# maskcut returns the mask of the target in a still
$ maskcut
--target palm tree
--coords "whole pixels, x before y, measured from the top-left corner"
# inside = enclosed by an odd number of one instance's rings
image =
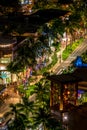
[[[49,1],[50,0],[45,0],[41,1],[43,0],[40,0],[36,1],[33,8],[34,10],[41,9],[50,8],[54,7],[55,8],[57,6],[55,2],[51,0]]]
[[[50,94],[50,82],[44,78],[42,78],[39,82],[35,84],[35,87],[34,92],[36,95],[36,102],[35,100],[36,104],[37,104],[43,108],[43,107],[46,108],[44,107],[49,106]]]
[[[32,117],[33,119],[33,124],[34,128],[33,129],[39,128],[40,127],[44,130],[54,130],[52,129],[58,130],[62,130],[61,123],[51,114],[50,105],[50,100],[49,102],[50,98],[50,82],[44,78],[43,78],[36,84],[35,84],[36,86],[34,92],[35,93],[36,93],[35,108],[35,109],[34,113]]]
[[[35,59],[36,55],[34,48],[33,41],[34,43],[33,38],[30,38],[24,41],[24,42],[20,44],[20,47],[19,45],[16,51],[16,54],[13,60],[9,65],[8,64],[9,71],[11,67],[11,70],[14,70],[14,72],[17,71],[15,72],[19,71],[17,72],[23,71],[24,68],[26,68],[26,66],[30,66],[35,63]]]
[[[10,108],[11,108],[10,112],[7,112],[5,115],[5,117],[8,116],[6,117],[11,116],[12,120],[11,118],[11,123],[8,124],[8,126],[9,130],[13,130],[11,129],[15,130],[16,127],[16,130],[25,130],[26,126],[26,124],[27,118],[25,114],[18,109],[17,104],[10,104]]]
[[[63,130],[62,127],[61,123],[54,117],[52,116],[49,109],[47,108],[48,109],[40,108],[39,108],[33,117],[34,121],[34,124],[33,124],[35,127],[35,129],[40,127],[41,128],[44,130]]]
[[[32,116],[35,109],[35,106],[33,101],[29,101],[29,98],[25,96],[23,97],[22,98],[22,102],[18,104],[17,105],[17,106],[21,112],[22,112],[26,115],[27,119],[25,122],[26,128],[32,128],[33,127],[32,124]]]
[[[20,64],[25,67],[26,66],[33,65],[31,64],[35,63],[35,59],[36,55],[34,48],[34,44],[33,46],[34,43],[33,38],[30,37],[30,38],[23,42],[24,43],[20,45],[17,50],[17,57],[16,57],[19,61]]]
[[[69,9],[71,14],[65,18],[64,23],[65,21],[65,25],[66,35],[69,34],[71,34],[72,39],[71,42],[75,41],[78,37],[76,34],[77,33],[81,31],[82,31],[83,27],[81,24],[85,22],[83,19],[83,14],[84,16],[85,10],[82,8],[84,8],[83,5],[83,1],[78,1],[80,2],[76,1],[72,1],[74,2],[69,6]],[[80,34],[78,34],[79,36],[80,38]]]
[[[53,21],[51,29],[53,33],[53,34],[57,39],[58,37],[58,35],[63,36],[63,34],[65,30],[65,26],[61,18],[53,20]]]
[[[17,104],[17,108],[18,106],[21,112],[22,110],[26,115],[29,119],[30,113],[33,113],[34,106],[34,102],[33,101],[29,101],[29,98],[25,96],[23,97],[22,98],[22,103]]]
[[[17,128],[17,130],[25,130],[27,128],[32,128],[32,114],[34,110],[34,103],[32,101],[28,101],[30,100],[26,97],[22,97],[22,102],[20,103],[18,103],[14,105],[15,104],[10,104],[11,111],[6,113],[5,116],[6,117],[7,116],[8,118],[9,114],[13,119],[9,125],[8,128],[9,126],[9,130],[12,129],[16,130],[14,129]]]
[[[48,52],[49,47],[47,42],[46,42],[42,36],[41,36],[36,40],[35,41],[33,37],[31,37],[27,38],[24,42],[20,44],[21,45],[17,48],[16,53],[16,55],[13,60],[7,67],[8,71],[12,72],[13,73],[19,72],[23,72],[23,70],[30,66],[32,66],[32,67],[37,63],[36,60],[37,57],[42,57],[46,51],[47,50]]]

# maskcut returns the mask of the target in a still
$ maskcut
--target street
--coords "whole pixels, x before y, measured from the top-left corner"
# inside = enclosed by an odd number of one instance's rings
[[[65,69],[69,66],[70,66],[72,62],[76,59],[76,57],[81,55],[81,54],[87,50],[87,38],[86,38],[83,43],[80,44],[70,55],[66,60],[61,62],[62,63],[57,62],[55,66],[54,66],[52,70],[55,74],[59,74],[61,70],[62,71],[65,67]]]

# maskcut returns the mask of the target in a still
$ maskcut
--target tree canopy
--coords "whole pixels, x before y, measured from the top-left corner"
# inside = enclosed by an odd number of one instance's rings
[[[10,13],[16,12],[15,13],[19,11],[21,7],[19,0],[13,0],[15,1],[11,0],[7,0],[9,1],[4,0],[0,0],[0,15],[8,15]]]

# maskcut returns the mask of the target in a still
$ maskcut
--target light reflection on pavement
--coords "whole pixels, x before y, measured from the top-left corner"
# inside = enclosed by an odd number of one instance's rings
[[[3,94],[3,98],[2,98],[4,102],[2,102],[4,103],[0,105],[0,117],[4,115],[6,112],[10,110],[9,104],[10,106],[11,103],[15,104],[19,102],[20,102],[20,96],[17,91],[14,91],[14,87],[12,86],[11,86],[7,88],[6,89]],[[2,96],[2,95],[1,94],[1,96]]]

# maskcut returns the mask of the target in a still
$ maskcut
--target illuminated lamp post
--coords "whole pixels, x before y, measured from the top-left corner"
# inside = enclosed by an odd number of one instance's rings
[[[62,119],[63,127],[67,130],[68,130],[68,126],[69,116],[68,112],[64,112],[63,114],[62,112]]]

